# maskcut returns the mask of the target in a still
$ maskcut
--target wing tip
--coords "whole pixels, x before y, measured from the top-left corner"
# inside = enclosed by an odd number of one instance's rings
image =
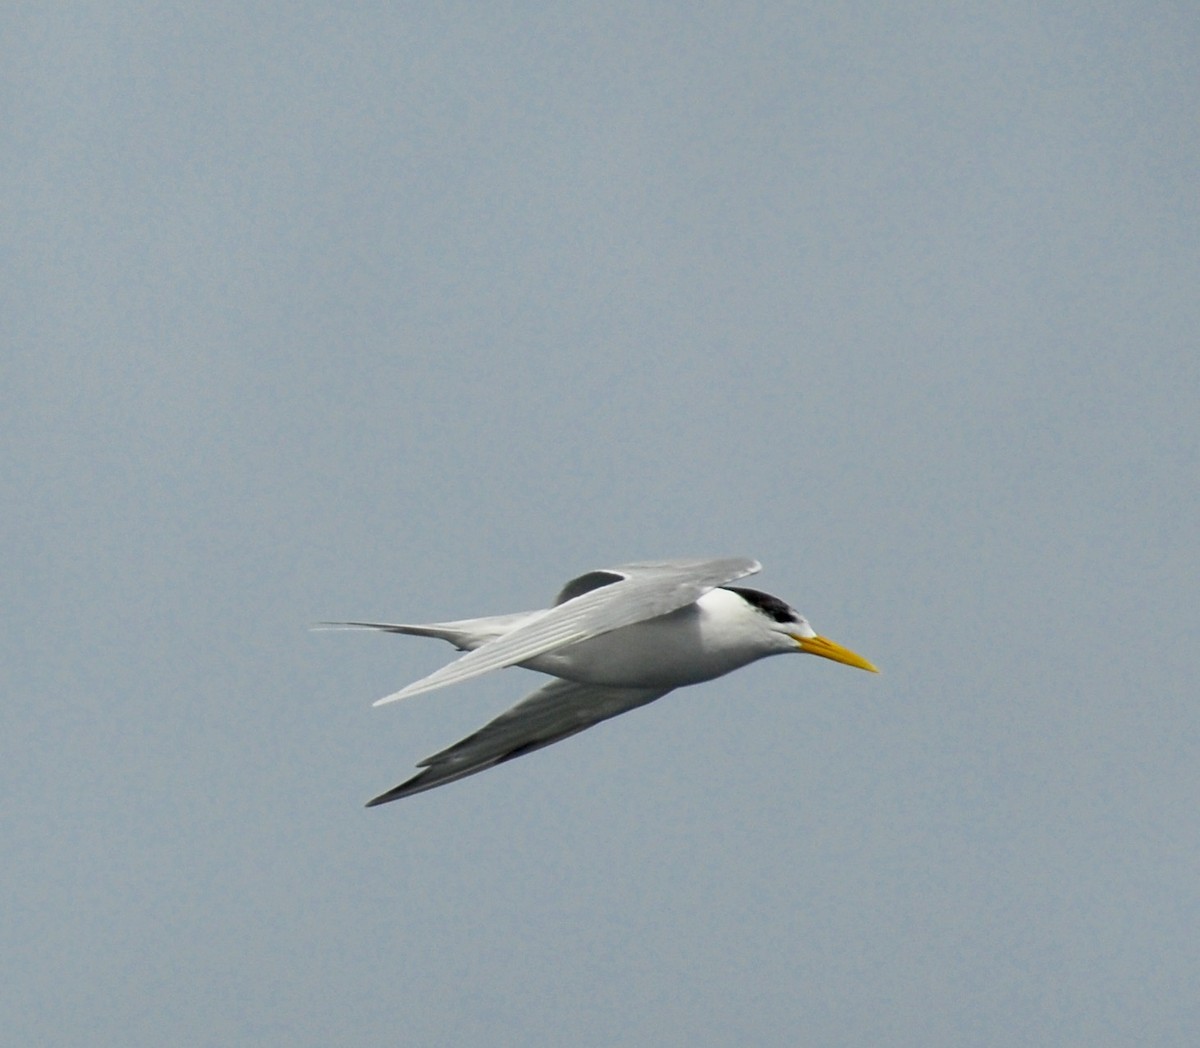
[[[397,691],[374,701],[371,707],[378,707],[390,704],[435,689],[437,685],[431,688],[427,684],[428,678],[424,678]]]
[[[420,783],[425,774],[423,772],[403,783],[373,798],[365,803],[364,808],[370,808],[375,807],[401,799],[421,789]]]
[[[382,805],[433,789],[487,768],[491,764],[485,764],[479,767],[450,773],[441,772],[431,767],[425,767],[411,778],[366,802],[365,807],[370,808]]]
[[[382,794],[366,802],[364,808],[372,808],[389,802],[390,801],[400,799],[400,795],[392,796],[392,791]]]

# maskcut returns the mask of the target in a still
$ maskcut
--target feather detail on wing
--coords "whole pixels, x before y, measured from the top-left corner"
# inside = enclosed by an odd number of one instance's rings
[[[400,799],[471,775],[553,743],[586,729],[602,721],[660,698],[672,689],[613,688],[555,679],[465,738],[419,763],[423,770],[412,778],[368,802],[369,807]]]

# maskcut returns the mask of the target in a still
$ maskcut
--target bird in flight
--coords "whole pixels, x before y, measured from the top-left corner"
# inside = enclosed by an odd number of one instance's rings
[[[659,699],[676,688],[716,678],[764,657],[791,652],[811,654],[873,672],[879,671],[863,657],[816,633],[805,618],[782,600],[760,591],[729,584],[761,570],[760,562],[747,558],[651,560],[588,572],[567,582],[550,609],[420,625],[365,622],[321,623],[322,628],[363,629],[444,639],[466,654],[433,673],[374,703],[378,706],[465,681],[499,668],[520,665],[555,678],[467,737],[420,762],[417,775],[367,802],[370,808],[461,779],[565,738],[607,719]]]

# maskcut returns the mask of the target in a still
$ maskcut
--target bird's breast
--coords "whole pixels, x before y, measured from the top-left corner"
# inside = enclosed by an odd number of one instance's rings
[[[716,630],[696,604],[670,614],[622,628],[532,659],[522,665],[538,671],[585,683],[626,687],[678,687],[715,678],[747,664],[764,654]]]

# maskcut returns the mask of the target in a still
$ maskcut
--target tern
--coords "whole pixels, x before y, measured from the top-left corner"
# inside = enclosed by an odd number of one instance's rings
[[[757,559],[735,557],[648,561],[590,571],[566,583],[549,609],[429,624],[361,622],[321,623],[322,628],[362,629],[443,639],[467,654],[373,705],[381,705],[466,681],[496,669],[518,665],[555,678],[464,739],[420,762],[417,775],[367,802],[367,808],[384,804],[464,778],[573,735],[609,718],[657,700],[677,688],[714,679],[764,657],[787,653],[811,654],[872,672],[879,672],[867,659],[816,633],[805,618],[779,597],[731,584],[762,569]]]

